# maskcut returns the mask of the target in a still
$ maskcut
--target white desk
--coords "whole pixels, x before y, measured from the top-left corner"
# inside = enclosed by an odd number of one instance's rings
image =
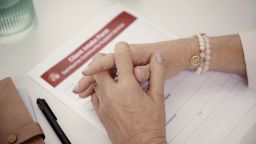
[[[27,76],[28,71],[35,65],[46,57],[55,50],[61,46],[81,29],[85,27],[107,8],[118,0],[71,0],[34,0],[38,21],[36,28],[27,38],[19,42],[7,45],[0,45],[0,78],[11,76],[18,87],[26,88],[33,99],[34,106],[37,114],[38,120],[42,127],[46,135],[46,143],[52,143],[56,144],[60,142],[48,123],[35,104],[36,97],[42,97],[46,99],[58,118],[59,123],[73,144],[85,143],[96,144],[110,143],[100,132],[81,117],[68,108],[56,98],[38,85]],[[205,32],[212,35],[235,33],[256,27],[256,0],[214,0],[210,1],[202,0],[160,0],[156,1],[142,0],[119,0],[125,5],[131,9],[136,11],[151,22],[171,33],[179,37],[190,36],[199,32]],[[245,138],[241,143],[256,143],[255,135],[256,129],[256,125]]]

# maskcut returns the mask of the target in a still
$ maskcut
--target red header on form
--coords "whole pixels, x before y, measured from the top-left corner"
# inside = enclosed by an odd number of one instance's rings
[[[117,36],[124,30],[133,22],[136,20],[136,17],[126,12],[122,12],[112,20],[98,32],[80,46],[70,54],[51,68],[42,75],[41,74],[41,78],[42,78],[52,86],[55,87],[64,80],[75,71],[79,68],[100,50],[103,48]]]

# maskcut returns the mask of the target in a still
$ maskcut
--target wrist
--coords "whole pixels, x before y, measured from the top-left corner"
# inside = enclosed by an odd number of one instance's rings
[[[169,54],[168,54],[171,60],[167,60],[171,63],[171,61],[177,62],[180,63],[180,70],[195,70],[196,68],[191,65],[191,59],[194,55],[198,55],[200,54],[200,50],[198,44],[198,39],[195,37],[191,37],[189,38],[183,38],[175,40],[170,41],[169,48]],[[174,57],[174,59],[171,58]],[[170,68],[173,69],[173,67]]]
[[[195,37],[190,37],[192,38],[183,39],[184,43],[183,41],[184,45],[184,51],[186,51],[184,57],[185,64],[184,65],[184,69],[191,70],[195,70],[196,68],[192,66],[191,62],[191,58],[195,55],[199,55],[200,54],[200,50],[198,44],[198,39]]]
[[[166,78],[170,78],[174,76],[180,72],[186,69],[193,69],[190,64],[190,60],[193,53],[196,53],[198,43],[196,38],[186,38],[182,39],[178,39],[174,40],[166,41],[150,44],[150,46],[151,46],[149,50],[152,56],[156,51],[160,51],[163,54],[165,71],[166,75]]]
[[[167,144],[167,143],[164,130],[150,130],[141,132],[140,133],[136,135],[131,138],[132,139],[130,143],[132,144],[136,143],[137,144]]]

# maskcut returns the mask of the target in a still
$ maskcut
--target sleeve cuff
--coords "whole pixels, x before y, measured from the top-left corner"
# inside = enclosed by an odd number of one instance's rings
[[[256,88],[256,28],[255,30],[247,32],[240,33],[240,38],[242,43],[244,54],[246,66],[247,77],[248,81],[248,86],[251,87]]]

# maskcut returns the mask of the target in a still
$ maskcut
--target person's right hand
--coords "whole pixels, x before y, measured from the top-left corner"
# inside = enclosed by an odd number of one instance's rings
[[[187,64],[186,62],[189,61],[190,53],[191,51],[186,47],[191,43],[188,41],[186,41],[186,46],[184,42],[185,39],[181,39],[179,40],[161,42],[149,44],[130,44],[129,47],[131,53],[133,66],[134,66],[134,73],[136,78],[139,82],[143,82],[148,80],[150,76],[149,65],[150,60],[153,55],[156,51],[163,53],[163,57],[165,60],[164,64],[164,68],[166,75],[166,79],[174,76],[181,71],[186,68]],[[114,75],[116,71],[114,60],[114,54],[108,54],[106,55],[102,56],[93,61],[83,72],[84,77],[82,77],[78,84],[74,87],[73,92],[79,94],[80,97],[85,97],[89,96],[94,93],[93,86],[95,82],[92,76],[97,73],[107,70],[111,71]],[[121,42],[115,46],[117,47],[121,44],[125,42]]]
[[[151,74],[149,81],[149,87],[147,91],[143,90],[137,81],[132,70],[134,69],[131,58],[130,51],[127,44],[121,43],[115,50],[115,55],[114,59],[118,75],[118,80],[113,80],[109,71],[105,71],[94,74],[93,77],[96,82],[94,86],[95,93],[91,95],[91,100],[95,111],[107,132],[110,139],[113,144],[150,144],[148,143],[157,144],[166,144],[165,123],[165,117],[164,92],[164,85],[165,75],[163,65],[164,60],[160,52],[156,52],[152,58],[149,65]],[[97,59],[102,57],[104,55],[97,55]]]

